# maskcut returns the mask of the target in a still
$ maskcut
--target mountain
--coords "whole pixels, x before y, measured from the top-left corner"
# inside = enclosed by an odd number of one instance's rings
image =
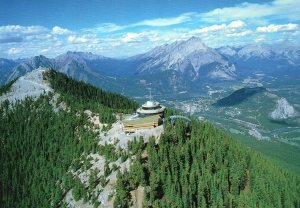
[[[27,73],[31,71],[36,68],[41,67],[53,68],[57,70],[67,74],[77,79],[87,81],[88,74],[97,75],[87,66],[86,60],[95,60],[102,59],[102,57],[90,53],[74,52],[67,52],[67,53],[59,56],[54,59],[50,59],[44,56],[40,55],[41,56],[36,56],[20,64],[13,68],[10,74],[9,79],[10,80],[14,79]]]
[[[167,44],[157,47],[150,51],[144,54],[138,55],[130,59],[140,63],[137,67],[136,74],[153,74],[158,73],[164,71],[173,70],[181,73],[185,77],[193,81],[204,77],[208,78],[226,80],[231,80],[235,79],[235,68],[234,64],[230,63],[225,57],[221,55],[215,50],[206,46],[199,38],[193,37],[188,40],[184,41],[177,41],[171,44]]]
[[[137,89],[141,87],[145,89],[146,86],[139,84],[139,80],[144,80],[154,88],[158,93],[175,92],[179,92],[195,88],[195,84],[201,79],[206,80],[216,79],[221,80],[233,80],[236,78],[234,65],[229,63],[226,59],[216,51],[208,47],[197,38],[192,38],[186,41],[177,41],[169,45],[164,45],[156,48],[147,53],[120,60],[105,57],[89,53],[69,51],[52,59],[49,59],[43,56],[36,56],[18,65],[11,69],[7,81],[9,81],[28,72],[37,67],[48,67],[53,68],[70,76],[76,79],[91,83],[97,86],[111,90],[121,92],[130,82],[135,84],[133,88]]]
[[[70,76],[79,80],[88,81],[92,78],[89,76],[92,76],[101,79],[103,78],[103,75],[98,71],[100,70],[94,70],[90,68],[87,62],[92,60],[99,61],[100,61],[106,58],[105,57],[96,55],[91,53],[75,52],[70,52],[70,51],[66,53],[59,56],[55,58],[55,60],[57,64],[57,70]]]
[[[82,52],[68,52],[51,59],[41,56],[37,56],[30,59],[7,62],[10,60],[3,61],[1,70],[3,75],[0,80],[3,84],[38,67],[51,67],[72,77],[116,92],[123,92],[125,88],[131,87],[130,91],[130,95],[135,94],[144,95],[147,87],[152,87],[156,92],[160,93],[177,94],[184,91],[196,93],[201,89],[207,85],[226,85],[226,83],[238,83],[249,77],[265,76],[280,77],[286,75],[294,76],[299,76],[300,58],[300,52],[299,47],[291,44],[263,45],[248,45],[241,47],[232,47],[228,46],[216,49],[206,46],[199,38],[193,37],[187,40],[177,41],[157,47],[145,53],[124,59],[114,59],[90,53]]]
[[[114,78],[109,77],[104,73],[104,69],[99,66],[103,63],[111,60],[108,58],[90,53],[78,52],[70,52],[70,51],[57,57],[51,59],[41,55],[30,58],[32,59],[22,60],[20,64],[15,64],[14,67],[6,68],[7,74],[6,83],[18,77],[22,76],[36,68],[41,67],[52,68],[56,70],[64,73],[78,80],[88,82],[97,86],[104,86],[108,89],[115,91],[121,91],[122,87]]]
[[[228,46],[219,48],[216,50],[232,62],[236,64],[238,70],[241,75],[252,75],[256,73],[260,73],[269,75],[274,76],[288,74],[299,74],[300,62],[300,50],[298,46],[292,43],[286,42],[288,43],[275,44],[271,45],[265,44],[254,44],[248,45],[241,47],[232,47]]]
[[[97,172],[104,177],[104,168],[113,174],[106,175],[100,186],[98,177],[95,181],[89,180],[88,184],[97,183],[94,188],[90,188],[90,194],[97,196],[97,203],[107,199],[108,195],[107,191],[113,191],[107,183],[108,175],[112,178],[111,183],[115,182],[116,169],[107,168],[104,164],[113,164],[108,158],[104,158],[103,153],[110,149],[110,155],[116,154],[110,145],[97,146],[101,133],[101,138],[106,131],[104,127],[109,126],[117,119],[113,113],[132,113],[138,106],[136,102],[118,94],[107,92],[90,85],[69,78],[61,73],[43,68],[38,68],[19,78],[9,87],[4,86],[5,92],[0,88],[0,92],[4,92],[0,97],[0,132],[1,151],[0,175],[1,191],[0,198],[2,207],[57,207],[66,206],[66,198],[73,193],[70,188],[74,187],[73,196],[77,200],[77,190],[85,190],[83,177],[77,172],[81,167],[80,162],[84,159],[89,165],[82,169],[90,175],[90,163],[88,157],[97,155]],[[118,169],[122,169],[130,160],[125,163],[120,161],[113,166]],[[108,185],[103,193],[99,193],[100,188]],[[84,193],[88,199],[87,192],[79,192],[82,198]],[[98,123],[92,123],[92,119],[97,118]]]
[[[79,80],[95,82],[91,81],[91,77],[102,79],[104,75],[122,75],[123,70],[120,66],[124,66],[122,61],[90,53],[91,52],[75,52],[69,51],[64,54],[59,55],[55,58],[51,59],[41,55],[40,56],[36,56],[28,60],[24,60],[19,65],[15,64],[14,67],[6,67],[10,74],[7,81],[9,81],[28,72],[29,72],[36,68],[41,67],[48,67],[53,68],[70,76]],[[123,73],[126,74],[126,72]]]
[[[171,108],[166,111],[164,125],[128,135],[123,133],[121,115],[133,114],[138,106],[136,102],[122,95],[105,91],[88,84],[74,80],[59,72],[43,68],[33,70],[19,78],[9,87],[5,86],[6,91],[0,97],[0,135],[1,149],[0,177],[1,189],[0,199],[2,208],[18,207],[139,207],[145,204],[151,207],[274,207],[300,207],[300,177],[233,139],[207,122],[201,122],[191,116],[189,124],[179,119],[172,124],[168,118],[176,113]]]
[[[279,120],[286,119],[292,117],[294,117],[298,115],[298,113],[290,103],[284,98],[281,98],[277,100],[277,103],[275,108],[270,115],[271,118],[275,120]]]
[[[46,93],[53,91],[48,82],[46,82],[43,78],[43,74],[45,71],[45,69],[39,68],[38,70],[34,70],[29,73],[25,75],[20,77],[11,84],[10,83],[10,87],[9,92],[7,92],[0,97],[0,103],[4,101],[4,100],[8,100],[9,102],[14,103],[18,100],[25,100],[26,97],[32,97],[34,98],[38,97],[43,94]]]
[[[18,65],[18,62],[12,60],[0,58],[0,86],[5,84],[8,79],[10,73],[13,68],[17,65]]]
[[[110,58],[108,58],[90,53],[78,52],[74,52],[68,51],[67,53],[60,55],[55,58],[55,60],[58,64],[59,71],[72,76],[73,78],[74,76],[76,71],[80,71],[84,72],[85,71],[90,73],[94,73],[97,71],[95,70],[93,71],[90,67],[88,63],[93,61],[96,62],[101,62],[101,61],[109,59]],[[98,71],[100,71],[99,68]]]
[[[25,61],[26,62],[21,63],[15,67],[11,70],[8,79],[8,81],[10,81],[24,75],[29,72],[30,72],[35,69],[40,67],[57,68],[56,65],[56,63],[54,59],[50,59],[42,55],[38,56],[36,56],[30,59]]]
[[[215,103],[212,105],[223,107],[233,106],[239,104],[248,99],[252,96],[258,93],[260,93],[266,91],[266,88],[262,87],[245,87],[235,91],[229,95],[221,99],[220,99]]]

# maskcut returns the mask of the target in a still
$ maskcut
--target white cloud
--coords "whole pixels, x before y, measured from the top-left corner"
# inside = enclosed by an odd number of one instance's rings
[[[101,24],[93,28],[86,28],[81,30],[84,32],[88,32],[105,33],[109,33],[118,31],[126,29],[129,26],[122,26],[112,23],[105,23]]]
[[[287,24],[283,24],[279,25],[271,24],[267,26],[258,27],[257,26],[256,31],[261,32],[266,32],[270,33],[271,32],[288,31],[294,31],[298,29],[298,25],[296,24],[289,23]]]
[[[232,21],[228,26],[228,27],[233,28],[240,28],[245,26],[247,24],[245,22],[240,20],[235,20],[237,21]]]
[[[246,24],[246,23],[240,20],[235,20],[237,21],[232,21],[232,22],[226,25],[226,24],[213,25],[209,26],[194,30],[190,31],[190,33],[194,34],[201,33],[216,32],[214,31],[226,30],[230,29],[241,28],[245,26]]]
[[[252,22],[257,24],[258,22],[263,23],[273,20],[279,19],[300,20],[300,0],[273,0],[275,1],[260,3],[250,3],[246,2],[230,7],[219,8],[203,13],[189,12],[191,13],[184,13],[176,17],[162,18],[144,20],[137,22],[125,25],[119,25],[112,23],[104,23],[94,28],[83,29],[84,31],[93,32],[109,33],[124,30],[131,28],[143,26],[154,27],[164,27],[168,26],[177,25],[188,22],[196,23],[203,22],[207,23],[210,22],[224,22],[224,23],[232,21],[230,27],[235,28],[245,27],[245,20]]]
[[[258,20],[265,17],[277,18],[285,18],[295,20],[300,20],[300,0],[275,0],[275,1],[264,3],[258,4],[260,3],[249,3],[245,2],[231,7],[218,8],[210,11],[206,13],[199,14],[200,18],[204,21],[211,22],[219,22],[220,20],[225,21],[230,21],[235,19],[239,19],[243,20],[248,19],[256,19]]]
[[[262,42],[266,40],[264,37],[259,37],[254,40],[254,41],[258,43],[261,42]]]
[[[69,41],[67,42],[74,43],[84,43],[88,41],[88,39],[84,37],[73,36],[69,36],[67,40]]]
[[[54,26],[52,29],[52,34],[57,35],[63,35],[70,34],[73,33],[69,30],[64,28],[62,28],[58,26]]]
[[[197,13],[184,13],[176,17],[164,18],[158,18],[154,19],[144,20],[130,24],[124,25],[119,25],[112,23],[104,23],[97,26],[93,28],[89,28],[83,29],[83,31],[88,32],[92,32],[109,33],[124,30],[131,28],[144,26],[153,27],[162,27],[176,25],[190,21],[192,21],[192,17]]]
[[[184,13],[177,17],[169,18],[160,18],[149,20],[145,20],[129,25],[130,27],[139,26],[146,26],[159,27],[175,25],[183,23],[191,20],[191,16],[195,13]]]
[[[121,41],[124,43],[137,43],[150,44],[150,45],[156,42],[160,43],[160,44],[165,41],[165,40],[170,38],[174,40],[176,40],[176,38],[172,38],[170,37],[176,35],[177,39],[177,41],[182,33],[173,31],[174,32],[170,31],[150,30],[146,30],[148,31],[137,33],[127,33],[122,36]]]
[[[48,28],[41,26],[24,26],[16,25],[0,26],[0,56],[22,57],[27,57],[41,51],[47,55],[57,55],[68,50],[90,51],[94,53],[102,54],[108,56],[129,56],[144,52],[156,46],[175,41],[187,39],[192,36],[200,37],[204,42],[210,46],[215,47],[226,44],[246,44],[256,42],[273,41],[277,38],[292,38],[299,41],[299,36],[300,4],[300,0],[275,0],[275,1],[259,3],[246,3],[238,4],[234,6],[215,9],[204,13],[186,13],[173,17],[150,19],[129,23],[125,25],[120,25],[113,23],[103,23],[92,28],[88,28],[71,31],[56,25],[52,28]]]
[[[143,35],[143,33],[127,33],[122,39],[123,42],[131,42],[139,40]]]
[[[240,37],[245,36],[253,33],[252,32],[251,30],[244,30],[246,31],[238,32],[230,33],[226,34],[226,37]]]
[[[9,25],[5,26],[0,26],[0,43],[12,43],[21,42],[28,39],[32,39],[42,37],[48,33],[50,31],[46,28],[41,26],[28,26],[12,25]]]
[[[10,48],[7,52],[8,55],[13,55],[20,54],[23,50],[20,48]]]
[[[31,35],[40,34],[48,32],[48,29],[44,27],[40,26],[27,26],[13,25],[10,25],[6,26],[0,26],[0,33],[21,34]]]
[[[190,32],[195,34],[198,33],[204,33],[216,31],[222,30],[226,28],[226,25],[225,24],[222,24],[218,25],[213,25],[206,27],[201,28],[199,29],[193,30]]]

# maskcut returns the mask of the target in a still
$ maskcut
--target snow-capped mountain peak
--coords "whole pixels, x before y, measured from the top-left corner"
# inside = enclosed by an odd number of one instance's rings
[[[235,73],[235,69],[234,65],[230,63],[221,55],[215,50],[207,46],[202,42],[200,38],[193,37],[189,39],[182,41],[176,41],[170,44],[160,46],[155,48],[149,52],[135,57],[135,59],[140,59],[141,63],[137,69],[137,74],[150,74],[157,73],[161,71],[173,70],[181,72],[182,74],[186,74],[190,79],[195,80],[199,78],[201,69],[205,68],[206,72],[208,70],[212,72],[205,75],[214,79],[234,79]]]
[[[242,58],[248,59],[252,57],[258,57],[269,58],[271,56],[272,52],[271,48],[267,46],[259,45],[250,45],[243,47],[240,51],[239,49],[238,56],[240,57],[244,57]]]
[[[137,56],[145,57],[143,58],[150,57],[158,57],[159,55],[163,55],[167,53],[174,57],[185,56],[195,51],[200,50],[206,50],[209,48],[200,40],[202,39],[195,37],[193,37],[187,40],[177,41],[176,41],[170,44],[166,44],[156,47],[150,51],[144,54]]]
[[[208,48],[201,40],[200,38],[193,37],[185,41],[177,41],[171,44],[170,46],[170,50],[171,50],[174,52],[178,53],[178,52],[182,53],[189,54],[195,51],[203,50],[207,50]]]

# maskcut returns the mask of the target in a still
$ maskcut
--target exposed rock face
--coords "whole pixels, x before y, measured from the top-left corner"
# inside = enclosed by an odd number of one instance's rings
[[[298,114],[295,110],[292,105],[288,103],[288,101],[284,98],[279,98],[281,99],[277,100],[277,104],[274,111],[270,113],[271,118],[276,120],[281,119],[286,119],[290,117],[294,117],[298,115]]]
[[[142,63],[137,68],[137,74],[150,74],[157,73],[163,71],[170,70],[174,70],[180,72],[189,78],[194,80],[200,77],[203,77],[203,69],[205,69],[205,73],[209,78],[230,80],[235,79],[235,68],[234,64],[230,63],[225,57],[220,54],[215,50],[207,46],[198,38],[193,37],[188,40],[184,41],[177,41],[170,44],[166,44],[162,46],[157,47],[150,51],[144,54],[139,55],[132,58]]]
[[[7,81],[10,81],[21,76],[25,75],[25,74],[34,70],[40,67],[49,68],[56,68],[56,63],[54,59],[50,59],[44,56],[40,55],[41,56],[37,56],[30,58],[32,59],[26,60],[27,61],[21,63],[12,69]]]
[[[51,88],[49,83],[45,80],[43,80],[43,74],[46,70],[46,68],[39,68],[35,70],[34,70],[19,78],[12,86],[10,91],[0,97],[0,103],[5,100],[9,100],[10,102],[14,102],[17,100],[23,100],[27,97],[31,97],[35,98],[41,96],[39,95],[47,93],[54,90]]]

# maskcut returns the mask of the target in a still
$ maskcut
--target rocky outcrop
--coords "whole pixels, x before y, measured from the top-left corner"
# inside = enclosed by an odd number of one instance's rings
[[[293,106],[284,98],[280,98],[277,102],[275,109],[272,113],[271,111],[270,117],[275,120],[288,119],[286,118],[294,117],[298,115],[298,112],[296,112]]]

